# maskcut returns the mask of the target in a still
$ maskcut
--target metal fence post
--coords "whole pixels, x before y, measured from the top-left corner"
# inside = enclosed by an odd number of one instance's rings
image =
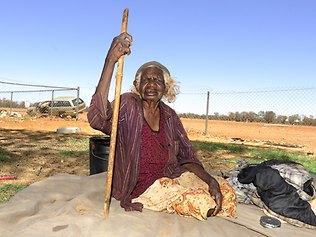
[[[207,91],[207,100],[206,109],[205,124],[205,128],[204,135],[207,135],[208,129],[208,120],[209,106],[209,97],[210,93],[211,92]]]
[[[50,109],[50,116],[54,115],[53,114],[54,100],[54,90],[52,90],[52,99]]]
[[[77,87],[76,91],[77,89],[77,97],[76,102],[77,100],[76,109],[76,120],[80,119],[79,118],[78,110],[79,108],[79,97],[80,87]]]
[[[10,117],[12,115],[12,111],[13,99],[13,92],[11,92],[10,106]]]

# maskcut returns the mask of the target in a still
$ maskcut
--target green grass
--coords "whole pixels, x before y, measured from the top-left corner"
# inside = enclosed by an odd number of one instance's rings
[[[0,204],[5,202],[7,201],[18,192],[27,187],[27,185],[11,184],[6,184],[0,187]]]
[[[72,138],[68,140],[67,140],[64,145],[62,150],[59,151],[59,155],[61,158],[74,157],[80,157],[89,154],[89,139],[87,138]]]
[[[222,143],[209,142],[201,141],[192,141],[192,143],[195,148],[196,149],[201,150],[205,150],[211,152],[222,151],[226,151],[229,153],[242,153],[246,151],[247,151],[247,147],[243,145],[232,144]]]
[[[250,150],[250,156],[254,162],[254,163],[258,163],[262,161],[273,159],[288,161],[292,161],[297,162],[301,164],[308,170],[313,173],[316,173],[316,157],[314,156],[309,156],[296,152],[292,152],[276,149],[265,149],[259,148],[261,149],[256,148],[258,149],[254,149]]]
[[[65,146],[69,147],[73,150],[87,150],[89,147],[89,139],[85,137],[81,138],[72,138],[66,141]]]
[[[87,155],[90,152],[88,151],[83,151],[67,150],[62,150],[60,151],[59,152],[59,156],[63,158],[72,157],[79,157]]]
[[[3,162],[8,161],[10,158],[6,151],[5,151],[0,148],[0,163]]]
[[[212,142],[196,141],[192,141],[193,146],[198,150],[202,150],[212,152],[220,152],[220,151],[236,155],[235,160],[237,161],[241,157],[247,159],[248,163],[255,164],[260,163],[267,160],[274,159],[288,161],[293,161],[301,164],[309,171],[316,174],[316,156],[305,155],[304,153],[290,151],[281,149],[273,148],[262,148],[236,144],[232,144]],[[230,158],[230,162],[234,162],[231,160]]]

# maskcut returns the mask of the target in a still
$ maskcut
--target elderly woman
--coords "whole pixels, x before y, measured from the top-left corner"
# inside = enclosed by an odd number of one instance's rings
[[[127,211],[132,210],[141,211],[143,207],[159,211],[165,210],[183,215],[190,215],[200,219],[205,219],[209,216],[218,214],[222,207],[223,198],[218,181],[207,173],[197,158],[181,122],[175,111],[165,104],[162,100],[174,101],[178,90],[175,81],[171,78],[169,70],[160,63],[153,61],[141,66],[136,73],[133,92],[121,94],[117,140],[113,178],[112,196],[120,201],[122,207]],[[93,128],[101,131],[106,134],[111,135],[112,111],[112,105],[108,100],[109,87],[115,64],[122,55],[129,54],[132,37],[125,32],[114,38],[107,55],[101,77],[95,93],[92,98],[88,114],[88,121]]]

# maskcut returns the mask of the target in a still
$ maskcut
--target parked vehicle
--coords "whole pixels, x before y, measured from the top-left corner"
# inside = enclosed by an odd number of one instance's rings
[[[58,97],[51,101],[45,101],[39,102],[34,104],[34,106],[29,108],[27,112],[27,113],[31,115],[40,114],[45,116],[46,115],[50,115],[62,117],[68,117],[66,116],[76,117],[76,112],[77,110],[79,114],[86,110],[86,106],[83,100],[79,98],[78,101],[78,108],[76,108],[77,106],[77,98],[75,97]]]

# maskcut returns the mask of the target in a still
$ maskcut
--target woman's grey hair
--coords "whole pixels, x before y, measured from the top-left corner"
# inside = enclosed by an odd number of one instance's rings
[[[172,78],[168,69],[164,66],[158,62],[154,61],[152,61],[144,64],[138,69],[135,75],[134,83],[133,84],[132,91],[140,96],[139,91],[139,87],[142,73],[145,68],[154,67],[156,67],[162,70],[165,84],[165,92],[163,95],[162,100],[168,101],[170,103],[174,102],[176,98],[177,94],[179,94],[179,87],[177,81]]]

